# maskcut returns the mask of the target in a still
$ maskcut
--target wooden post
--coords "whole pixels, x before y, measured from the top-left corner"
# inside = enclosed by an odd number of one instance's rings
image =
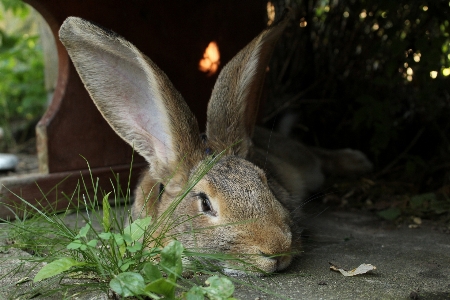
[[[88,174],[86,159],[89,163],[94,178],[99,178],[100,187],[107,191],[111,190],[110,178],[113,172],[119,175],[121,187],[127,186],[132,150],[110,128],[95,107],[77,74],[65,49],[59,41],[57,33],[62,22],[69,16],[78,16],[115,31],[134,44],[154,61],[168,76],[181,93],[199,121],[201,128],[205,122],[207,102],[217,76],[208,76],[198,70],[198,64],[209,42],[216,41],[219,47],[222,66],[230,59],[265,27],[264,20],[265,7],[263,2],[256,0],[181,1],[177,0],[155,1],[151,0],[143,1],[101,0],[90,1],[68,0],[25,0],[40,12],[48,23],[55,37],[58,54],[59,68],[58,81],[52,102],[36,128],[40,174],[11,177],[0,180],[0,218],[13,218],[13,213],[4,206],[15,207],[21,202],[14,194],[20,195],[30,203],[65,208],[68,203],[62,193],[69,194],[73,192],[82,174],[86,180]],[[135,155],[131,183],[134,187],[140,174],[147,164],[139,155]],[[64,178],[64,182],[54,189]]]

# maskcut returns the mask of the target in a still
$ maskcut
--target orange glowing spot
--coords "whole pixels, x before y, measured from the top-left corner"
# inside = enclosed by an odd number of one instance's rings
[[[275,8],[273,4],[269,1],[267,4],[267,8],[266,6],[268,20],[267,24],[268,26],[272,24],[274,22],[275,18]]]
[[[210,42],[204,53],[202,58],[199,63],[199,70],[203,72],[208,73],[207,75],[210,76],[216,73],[220,64],[220,55],[217,43],[213,41],[211,42]]]

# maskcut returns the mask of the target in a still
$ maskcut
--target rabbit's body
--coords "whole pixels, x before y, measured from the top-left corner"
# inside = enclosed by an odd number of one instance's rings
[[[261,33],[232,59],[221,71],[208,104],[206,134],[201,137],[196,120],[181,96],[164,73],[147,57],[126,40],[79,18],[69,17],[60,28],[60,39],[66,47],[80,76],[98,109],[114,130],[149,162],[149,170],[144,174],[136,191],[132,211],[134,218],[150,215],[156,218],[161,216],[198,175],[198,170],[217,153],[214,165],[195,185],[176,207],[170,219],[180,224],[166,234],[175,234],[185,247],[205,251],[232,253],[243,255],[261,272],[274,272],[285,268],[291,263],[291,254],[298,246],[292,236],[296,225],[291,220],[300,214],[301,200],[310,192],[317,189],[323,182],[325,173],[348,174],[368,171],[372,166],[361,152],[352,150],[330,151],[305,147],[301,144],[255,126],[258,104],[267,64],[276,41],[286,25],[288,17]],[[179,222],[191,218],[188,222]]]
[[[366,173],[372,171],[372,164],[361,151],[349,149],[329,150],[313,147],[308,147],[296,141],[279,134],[260,127],[255,127],[253,138],[254,150],[250,160],[271,174],[277,181],[292,197],[287,201],[281,202],[287,207],[297,211],[302,199],[312,192],[316,191],[322,186],[326,175],[350,176],[354,176]]]
[[[256,164],[264,169],[282,185],[294,199],[294,203],[282,203],[290,207],[300,205],[300,201],[308,194],[318,189],[323,183],[324,179],[324,175],[321,169],[321,161],[309,148],[298,142],[285,137],[277,133],[263,128],[255,127],[253,142],[255,146],[254,152],[251,158]]]
[[[263,272],[272,272],[287,267],[292,258],[289,254],[268,260],[267,256],[285,254],[298,251],[300,247],[299,236],[294,241],[291,235],[300,234],[299,226],[291,221],[301,219],[302,201],[306,196],[320,188],[325,178],[324,169],[330,174],[348,175],[365,173],[371,170],[371,164],[361,152],[347,149],[334,151],[306,147],[298,142],[266,129],[255,127],[252,151],[246,160],[233,155],[227,155],[218,161],[177,208],[173,215],[175,219],[181,215],[194,216],[202,211],[201,204],[192,200],[201,192],[205,193],[211,201],[214,199],[219,200],[212,203],[217,215],[229,215],[233,218],[219,219],[212,223],[210,218],[198,217],[191,223],[187,222],[175,228],[173,232],[186,233],[180,238],[187,247],[204,251],[255,254],[265,254],[253,261]],[[147,214],[157,218],[168,209],[171,202],[159,198],[158,181],[153,180],[149,172],[144,173],[136,190],[132,214],[136,218]],[[201,231],[193,235],[188,232],[220,224],[231,224],[248,220],[255,220],[246,225],[234,225],[219,227],[211,231]],[[171,199],[177,196],[166,193],[167,186],[160,196]],[[321,152],[322,156],[329,156],[323,161],[315,152]],[[336,167],[323,167],[324,162],[330,163]],[[345,165],[340,163],[342,159],[347,160]],[[195,167],[191,175],[195,176]]]

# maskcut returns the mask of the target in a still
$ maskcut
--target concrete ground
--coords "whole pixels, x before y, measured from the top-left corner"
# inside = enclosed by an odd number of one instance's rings
[[[296,260],[292,267],[284,273],[265,280],[272,291],[285,295],[290,299],[412,299],[450,299],[450,234],[441,232],[424,223],[420,228],[411,229],[405,226],[399,228],[384,226],[382,221],[372,215],[352,212],[328,212],[310,220],[310,229],[313,235],[305,243],[303,255]],[[346,277],[337,272],[329,270],[329,261],[347,269],[353,269],[363,263],[370,263],[378,268],[369,274]],[[235,294],[244,299],[254,299],[255,293],[240,291]]]
[[[425,222],[417,228],[409,228],[408,225],[396,226],[387,223],[368,213],[355,212],[329,211],[308,220],[309,237],[304,240],[304,251],[286,272],[269,277],[249,280],[255,284],[286,299],[450,299],[450,233]],[[16,257],[30,255],[18,250],[12,249],[0,255],[0,299],[30,299],[19,295],[28,288],[29,282],[19,285],[19,291],[15,284],[26,276],[32,278],[38,269],[30,270],[31,265],[20,261]],[[350,277],[344,277],[341,273],[329,270],[329,261],[346,269],[353,269],[363,263],[375,265],[377,269],[367,274]],[[108,299],[107,295],[96,293],[76,295],[81,289],[75,289],[64,295],[58,293],[52,297],[37,296],[33,299]],[[234,296],[239,299],[280,299],[274,296],[238,285]],[[20,272],[3,276],[15,268],[20,268]]]

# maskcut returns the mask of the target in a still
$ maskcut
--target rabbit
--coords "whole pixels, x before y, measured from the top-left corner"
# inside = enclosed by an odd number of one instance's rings
[[[287,12],[280,21],[264,30],[223,67],[214,86],[207,110],[206,134],[201,134],[196,119],[186,103],[167,77],[153,62],[133,45],[113,32],[107,31],[81,18],[68,17],[60,28],[59,37],[66,48],[87,90],[100,112],[116,133],[146,159],[150,166],[140,180],[132,207],[133,218],[147,216],[160,217],[184,190],[208,160],[215,156],[215,162],[210,169],[185,196],[174,210],[170,220],[192,217],[191,221],[183,222],[165,234],[175,236],[187,248],[204,251],[234,254],[251,263],[256,273],[264,274],[280,271],[288,267],[300,245],[296,230],[298,226],[292,219],[299,216],[303,198],[322,184],[326,173],[359,174],[372,170],[371,162],[360,151],[346,149],[335,151],[311,148],[272,132],[255,126],[259,100],[267,65],[276,42],[290,18]],[[223,268],[228,274],[243,275],[231,263],[224,263]]]

